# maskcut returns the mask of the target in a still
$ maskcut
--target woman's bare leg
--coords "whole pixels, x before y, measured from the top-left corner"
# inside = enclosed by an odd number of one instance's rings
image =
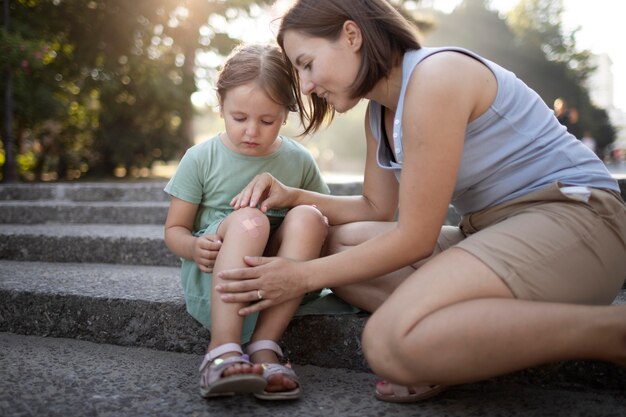
[[[363,349],[369,364],[378,375],[393,382],[406,385],[433,384],[451,385],[479,380],[553,361],[581,358],[607,360],[626,363],[626,306],[590,306],[517,300],[499,277],[478,259],[461,249],[451,248],[429,261],[410,276],[370,318],[363,333]]]
[[[271,238],[268,247],[268,252],[286,258],[297,260],[307,260],[319,257],[321,249],[327,234],[327,228],[322,215],[317,209],[311,206],[297,206],[290,210],[281,225]],[[254,333],[251,341],[266,340],[279,341],[287,327],[290,321],[301,302],[301,297],[264,310],[259,315]],[[282,391],[294,389],[298,384],[280,374],[276,374],[269,379],[266,391]],[[273,351],[267,350],[262,350],[252,355],[253,363],[278,363],[279,359]]]
[[[269,234],[269,223],[266,215],[254,208],[243,208],[230,214],[222,223],[219,228],[218,233],[222,239],[223,243],[215,262],[212,279],[213,288],[224,281],[217,277],[219,271],[231,268],[247,267],[243,260],[245,255],[261,255],[267,243]],[[226,303],[221,300],[219,292],[213,290],[211,296],[211,340],[208,348],[209,350],[226,343],[240,343],[243,323],[243,317],[238,314],[238,310],[242,308],[245,304]],[[240,364],[236,364],[224,370],[224,376],[252,372],[261,374],[263,369],[259,366],[252,367]],[[222,358],[236,355],[236,353],[225,353]]]
[[[373,312],[382,305],[396,288],[403,283],[406,278],[416,271],[429,258],[414,265],[406,267],[377,278],[371,280],[332,289],[334,293],[348,303],[368,312]],[[328,255],[341,252],[375,237],[395,227],[397,223],[391,222],[355,222],[331,228],[324,249],[324,255]],[[462,239],[462,235],[458,228],[444,227],[438,241],[446,247],[452,241],[457,242]],[[431,258],[442,251],[438,245],[434,250]]]

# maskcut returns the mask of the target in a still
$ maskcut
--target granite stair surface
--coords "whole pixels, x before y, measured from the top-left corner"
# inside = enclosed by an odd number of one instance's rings
[[[186,313],[179,281],[179,260],[167,250],[163,241],[163,225],[167,211],[168,197],[163,191],[164,182],[114,183],[0,184],[0,333],[80,341],[160,352],[202,355],[211,334]],[[355,314],[294,317],[281,343],[294,363],[313,367],[343,369],[347,372],[368,373],[368,368],[361,351],[360,335],[368,314]],[[510,384],[571,390],[594,390],[600,398],[626,392],[626,369],[614,365],[592,361],[575,361],[547,365],[497,379]],[[360,183],[330,184],[333,194],[346,195],[361,193]],[[626,290],[622,290],[614,303],[626,305]],[[453,225],[459,218],[451,209],[447,222]],[[0,395],[0,415],[4,409]],[[626,180],[621,180],[622,191]]]

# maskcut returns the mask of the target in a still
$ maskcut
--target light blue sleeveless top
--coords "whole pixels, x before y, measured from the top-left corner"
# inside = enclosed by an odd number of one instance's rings
[[[573,186],[585,186],[609,189],[619,192],[618,184],[595,154],[566,130],[558,121],[551,110],[536,93],[509,71],[465,49],[445,47],[441,48],[423,48],[405,53],[403,61],[403,74],[402,87],[393,126],[393,150],[384,144],[381,104],[371,100],[369,107],[369,119],[372,132],[378,143],[377,159],[380,167],[393,170],[399,180],[404,157],[402,141],[402,121],[407,84],[415,66],[428,56],[443,51],[457,51],[468,55],[480,61],[492,71],[497,81],[497,93],[494,101],[488,110],[467,126],[461,163],[451,203],[461,215],[478,211],[524,195],[558,181],[564,185]]]

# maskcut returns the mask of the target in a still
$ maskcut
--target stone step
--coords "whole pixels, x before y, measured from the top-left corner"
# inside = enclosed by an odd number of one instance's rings
[[[92,183],[87,182],[73,183],[54,183],[0,184],[0,201],[39,200],[72,201],[79,202],[112,201],[134,202],[141,201],[169,201],[169,196],[163,191],[166,181],[147,181],[134,183],[122,182],[114,182]],[[328,185],[334,195],[353,195],[360,194],[362,190],[362,184],[358,182],[349,182],[345,183],[333,183]]]
[[[166,181],[147,181],[145,182],[114,182],[92,183],[87,182],[73,183],[36,183],[0,184],[0,200],[46,200],[86,202],[101,201],[168,201],[170,197],[163,191]]]
[[[163,225],[67,224],[0,224],[0,259],[23,261],[106,263],[145,265],[176,266],[180,265],[180,260],[166,248],[163,238]]]
[[[377,401],[373,394],[377,378],[369,372],[302,365],[294,366],[302,384],[303,396],[299,401],[258,401],[251,394],[208,400],[201,398],[198,392],[198,367],[202,356],[140,348],[97,344],[84,341],[0,333],[0,370],[0,415],[8,417],[43,416],[175,416],[218,417],[227,416],[250,417],[380,417],[449,417],[490,416],[525,417],[626,416],[626,394],[623,389],[613,389],[600,374],[597,381],[589,379],[583,384],[572,383],[571,379],[506,377],[453,387],[437,397],[418,404],[395,404]]]
[[[70,264],[0,261],[0,332],[84,340],[105,344],[131,346],[201,355],[205,350],[210,334],[186,313],[177,268],[94,264]],[[281,342],[289,358],[296,363],[332,368],[346,368],[361,371],[368,370],[361,351],[360,336],[368,315],[358,314],[304,316],[292,320]],[[548,365],[514,374],[509,379],[542,385],[553,382],[575,386],[579,384],[601,386],[607,389],[622,390],[626,381],[626,368],[593,361],[576,361]],[[614,304],[626,304],[626,291],[622,291]]]
[[[68,183],[46,183],[0,184],[0,201],[19,200],[61,200],[86,202],[91,201],[168,201],[169,197],[163,190],[167,181],[143,181],[134,183],[124,182],[106,182],[98,183],[90,182]],[[359,195],[362,191],[362,184],[358,182],[337,182],[328,184],[333,195]],[[621,188],[622,197],[626,200],[626,175],[614,175]]]
[[[0,201],[0,224],[36,224],[49,223],[84,224],[164,224],[170,202],[154,201],[128,202],[108,201],[81,202],[69,201],[41,200],[19,200],[17,201]],[[461,218],[450,205],[445,223],[447,225],[457,225]]]
[[[208,331],[187,314],[179,281],[179,269],[174,267],[72,263],[18,262],[1,260],[0,268],[0,331],[24,334],[80,339],[126,346],[141,346],[156,349],[200,354],[205,351],[210,335]],[[365,369],[360,347],[360,333],[366,319],[364,314],[337,315],[305,316],[294,319],[284,337],[288,355],[300,361],[321,366]]]
[[[15,201],[0,201],[0,224],[30,224],[53,223],[76,224],[158,224],[163,225],[165,221],[169,204],[167,201],[148,201],[130,202],[102,201],[87,202],[44,200],[19,200]]]

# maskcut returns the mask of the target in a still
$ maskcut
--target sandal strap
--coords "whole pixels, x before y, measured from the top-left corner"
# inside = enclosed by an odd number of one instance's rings
[[[203,385],[207,386],[211,385],[222,377],[223,372],[229,367],[235,364],[243,364],[252,365],[252,363],[247,359],[247,355],[243,355],[241,356],[235,356],[227,358],[223,360],[220,359],[215,361],[211,362],[209,366],[204,371],[201,367],[201,378]]]
[[[246,352],[249,356],[261,350],[270,350],[276,353],[281,358],[284,356],[282,350],[279,345],[275,342],[271,340],[261,340],[250,343],[247,347]]]
[[[243,355],[242,347],[238,344],[234,343],[226,343],[215,348],[210,351],[205,355],[200,368],[201,373],[208,364],[213,362],[216,359],[222,355],[229,352],[236,352]]]
[[[284,365],[275,363],[264,363],[263,366],[264,370],[263,373],[263,377],[267,380],[273,375],[278,374],[282,374],[288,377],[300,385],[299,379],[296,374],[294,370],[288,365]]]
[[[410,391],[408,387],[396,384],[392,384],[390,383],[392,390],[393,393],[397,396],[408,396],[410,395]]]

